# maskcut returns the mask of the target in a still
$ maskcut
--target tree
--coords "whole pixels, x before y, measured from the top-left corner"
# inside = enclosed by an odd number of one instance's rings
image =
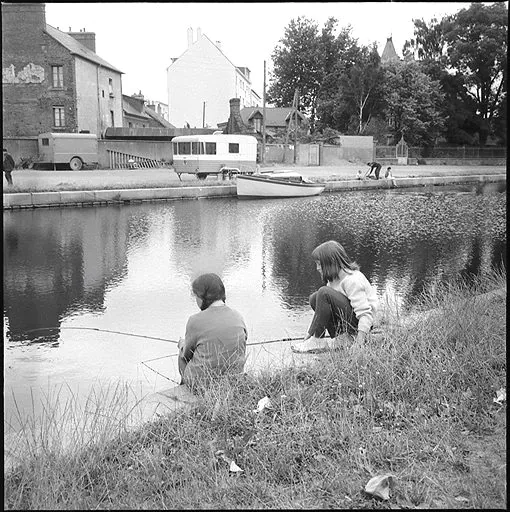
[[[370,47],[363,46],[359,49],[354,63],[340,78],[340,93],[343,98],[343,103],[347,111],[351,112],[350,121],[351,126],[355,126],[354,133],[362,135],[370,121],[373,114],[376,113],[381,102],[381,83],[383,76],[383,71],[380,65],[380,58],[375,44]]]
[[[447,41],[445,36],[452,18],[448,16],[439,21],[436,18],[432,18],[428,25],[423,19],[413,19],[414,27],[414,38],[405,42],[403,49],[404,55],[412,54],[420,60],[427,61],[444,62],[446,58]]]
[[[383,88],[384,92],[385,112],[386,118],[390,120],[393,132],[397,139],[404,135],[407,142],[416,145],[433,145],[437,137],[443,133],[445,124],[442,112],[444,97],[439,82],[432,79],[421,71],[419,64],[413,61],[409,61],[386,66]]]
[[[507,94],[507,53],[508,11],[504,2],[498,2],[491,5],[485,5],[481,3],[472,3],[468,9],[463,9],[453,16],[445,37],[448,44],[448,63],[452,71],[459,73],[463,79],[465,92],[474,100],[476,107],[476,114],[480,119],[480,143],[485,144],[488,135],[493,132],[495,116],[502,114],[500,106]],[[504,114],[506,120],[506,108]]]
[[[291,20],[285,31],[284,36],[274,50],[272,55],[273,69],[268,90],[268,100],[276,106],[291,106],[295,89],[299,87],[300,95],[300,108],[310,115],[310,129],[314,132],[318,101],[320,97],[327,95],[334,84],[334,72],[343,40],[342,35],[336,38],[334,34],[337,22],[335,18],[329,17],[320,33],[317,24],[313,21],[303,17]]]

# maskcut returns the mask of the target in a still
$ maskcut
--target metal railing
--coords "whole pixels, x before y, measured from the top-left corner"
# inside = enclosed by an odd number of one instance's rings
[[[508,150],[504,147],[480,147],[459,146],[455,147],[435,147],[431,148],[417,147],[409,147],[408,158],[432,158],[469,159],[487,159],[491,158],[506,159]],[[397,158],[397,151],[396,146],[376,146],[375,151],[376,158]]]

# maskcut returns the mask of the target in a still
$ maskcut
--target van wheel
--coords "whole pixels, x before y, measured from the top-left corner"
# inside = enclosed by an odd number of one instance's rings
[[[198,173],[197,176],[198,179],[201,180],[205,180],[207,176],[207,174],[205,173]]]
[[[83,163],[81,159],[77,157],[73,157],[70,161],[69,165],[71,170],[78,171],[82,169]]]

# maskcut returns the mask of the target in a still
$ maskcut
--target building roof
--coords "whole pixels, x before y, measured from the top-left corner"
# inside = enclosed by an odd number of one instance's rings
[[[124,73],[119,70],[100,57],[94,52],[89,49],[71,36],[55,28],[48,24],[46,24],[46,32],[53,38],[69,50],[73,54],[119,73]]]
[[[266,127],[285,127],[292,114],[294,109],[291,107],[266,107]],[[257,107],[246,107],[240,110],[241,118],[246,125],[250,119],[258,112],[263,116],[263,108]],[[302,121],[307,122],[307,120],[303,114],[298,111],[298,114]]]
[[[145,103],[143,99],[125,95],[122,95],[122,99],[124,115],[133,116],[150,121],[151,119],[157,122],[164,128],[175,128],[175,126],[170,123],[163,117],[145,105]]]
[[[157,112],[145,105],[144,112],[151,117],[156,121],[166,128],[175,128],[175,126],[173,125]]]
[[[143,100],[142,100],[125,95],[122,95],[122,100],[123,110],[125,115],[130,115],[138,117],[144,119],[150,120],[151,118],[145,111]]]
[[[396,62],[400,61],[400,59],[397,54],[394,46],[392,41],[392,37],[388,37],[387,40],[386,44],[381,57],[381,63],[384,64],[392,62]]]

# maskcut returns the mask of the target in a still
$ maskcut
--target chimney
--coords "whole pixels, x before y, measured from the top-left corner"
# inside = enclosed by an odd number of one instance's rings
[[[221,50],[221,41],[215,41],[216,46]]]
[[[233,98],[229,100],[230,104],[230,115],[226,126],[222,133],[229,134],[241,134],[248,133],[249,131],[243,122],[240,113],[240,98]]]
[[[93,32],[86,32],[84,28],[83,31],[77,32],[68,32],[68,35],[72,36],[76,40],[95,53],[96,51],[96,44],[95,40],[96,34]]]
[[[141,89],[137,95],[136,93],[132,95],[132,97],[142,101],[144,101],[144,96],[141,92]]]
[[[199,26],[197,29],[197,41],[201,38],[202,34],[201,29]]]
[[[193,42],[193,28],[191,27],[190,26],[187,30],[187,39],[188,49],[192,46]]]
[[[24,53],[29,54],[35,50],[37,56],[41,50],[41,46],[42,33],[46,29],[45,8],[45,3],[6,3],[2,2],[1,6],[2,30],[2,49],[4,55],[20,55],[20,48],[24,48]],[[5,62],[3,66],[8,66]],[[26,36],[30,33],[30,37]]]

